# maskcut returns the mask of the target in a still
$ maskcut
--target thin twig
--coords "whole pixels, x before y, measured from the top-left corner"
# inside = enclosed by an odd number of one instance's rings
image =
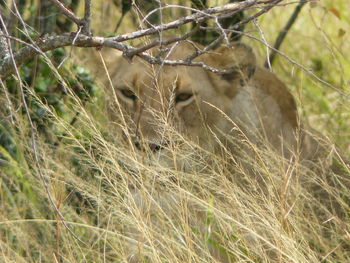
[[[157,46],[161,46],[168,45],[172,43],[182,41],[187,39],[191,36],[198,31],[199,28],[197,27],[195,28],[189,32],[181,36],[170,38],[172,39],[162,40],[156,40],[148,44],[138,48],[136,48],[133,50],[128,51],[124,53],[124,57],[125,56],[129,59],[138,54],[146,51]]]
[[[76,24],[79,26],[82,22],[82,19],[78,18],[69,8],[58,0],[50,0],[67,18],[71,20]]]
[[[269,46],[269,45],[265,37],[264,33],[259,24],[255,19],[253,22],[254,24],[257,28],[260,34],[261,38],[264,43],[266,47],[266,51],[267,57],[269,56],[269,52],[270,50],[268,46]],[[267,67],[265,64],[265,68],[266,66],[272,73],[272,68],[270,62],[270,60],[266,61],[268,62]]]
[[[91,5],[91,0],[85,0],[84,13],[84,17],[82,18],[77,17],[71,9],[58,0],[50,0],[65,16],[76,24],[81,32],[86,35],[90,35],[91,15],[91,9],[92,3]]]
[[[299,4],[296,6],[293,13],[289,19],[287,23],[283,29],[279,34],[276,40],[274,46],[273,44],[274,49],[267,58],[264,65],[267,68],[271,67],[274,61],[277,54],[276,50],[279,50],[281,45],[285,38],[287,34],[296,20],[302,8],[308,1],[306,0],[300,0]]]
[[[270,3],[267,5],[260,10],[260,11],[249,17],[243,20],[238,23],[229,28],[232,29],[236,29],[240,27],[240,26],[249,22],[256,19],[258,17],[267,12],[271,9],[276,6],[281,2],[284,0],[276,0],[272,1],[265,1],[264,4]]]
[[[34,44],[28,44],[14,55],[15,57],[16,65],[20,65],[30,58],[37,54],[41,54],[47,51],[66,46],[93,47],[109,47],[117,49],[123,52],[125,56],[131,57],[135,55],[137,48],[131,46],[120,42],[158,33],[162,31],[180,27],[182,25],[195,21],[199,23],[207,19],[211,19],[213,14],[217,14],[220,15],[235,12],[239,10],[243,10],[256,4],[261,4],[262,3],[255,0],[246,0],[246,1],[228,4],[223,6],[209,8],[200,12],[184,17],[174,21],[147,29],[144,29],[130,33],[107,38],[90,36],[82,34],[76,34],[72,35],[67,33],[59,36],[54,36],[38,39]],[[225,73],[200,62],[192,62],[181,60],[176,61],[164,60],[153,57],[141,51],[137,55],[149,62],[153,64],[176,65],[199,66],[216,73]],[[0,68],[0,77],[5,78],[14,72],[13,65],[10,59],[5,59],[2,66]],[[268,1],[272,4],[265,7],[265,8],[252,16],[252,18],[255,18],[271,9],[275,3],[283,1],[281,0]],[[61,3],[57,0],[50,0],[59,3]],[[66,10],[66,8],[62,6],[62,10]],[[249,22],[250,18],[244,21]],[[71,12],[66,11],[72,16]]]
[[[272,46],[260,39],[250,34],[245,33],[240,31],[230,29],[226,29],[226,31],[230,31],[234,33],[241,34],[242,34],[247,37],[255,40],[260,42],[265,45],[271,50],[274,51],[286,59],[291,63],[299,68],[327,87],[331,88],[332,89],[338,93],[343,96],[348,100],[350,100],[350,94],[347,94],[338,88],[337,88],[331,84],[326,81],[322,79],[309,69],[299,63],[279,50],[276,49]],[[207,29],[211,29],[210,27],[206,27]]]
[[[224,35],[220,35],[220,36],[209,44],[205,46],[202,50],[198,49],[197,50],[196,52],[189,56],[184,59],[185,61],[189,61],[190,62],[194,60],[197,57],[203,54],[208,52],[210,50],[217,46],[217,44],[221,42],[224,38]]]
[[[141,36],[151,35],[157,33],[161,31],[178,28],[181,26],[195,21],[195,22],[200,23],[213,17],[209,15],[218,14],[224,14],[232,12],[239,10],[243,10],[247,8],[256,4],[257,0],[248,0],[241,2],[237,3],[233,3],[222,6],[209,8],[200,12],[187,16],[181,18],[177,20],[150,28],[137,31],[130,33],[108,38],[108,40],[120,42],[133,39],[143,37]],[[282,1],[284,0],[277,0]]]

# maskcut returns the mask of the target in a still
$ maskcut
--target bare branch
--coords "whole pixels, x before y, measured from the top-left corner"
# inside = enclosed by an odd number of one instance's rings
[[[8,57],[9,55],[8,43],[8,39],[5,37],[4,36],[3,32],[0,27],[0,61],[4,58]],[[1,62],[0,64],[1,66]]]
[[[121,51],[125,54],[133,54],[138,56],[152,64],[161,64],[174,66],[178,65],[197,66],[204,68],[215,73],[227,73],[226,71],[222,71],[208,66],[201,62],[192,62],[184,60],[165,60],[151,56],[145,52],[138,53],[136,52],[137,48],[131,46],[123,43],[112,41],[107,38],[99,37],[93,37],[81,35],[77,37],[73,34],[63,34],[63,35],[41,39],[34,45],[24,43],[28,46],[23,48],[20,51],[13,55],[13,60],[10,58],[3,60],[5,61],[0,69],[0,77],[5,78],[14,72],[15,69],[12,62],[15,61],[17,66],[23,63],[29,58],[35,55],[44,53],[47,51],[66,46],[91,47],[107,47],[116,49]],[[149,48],[151,48],[156,45],[150,45]],[[11,39],[20,40],[10,37]],[[154,42],[160,44],[160,42]]]
[[[84,24],[83,28],[82,29],[82,33],[88,35],[90,34],[91,15],[91,9],[92,3],[91,5],[91,0],[85,0],[85,12],[83,20]]]
[[[81,25],[82,21],[82,19],[78,18],[69,8],[58,0],[49,0],[56,6],[57,6],[60,11],[68,18],[78,25],[78,26]]]
[[[4,59],[4,61],[0,68],[0,77],[4,78],[13,73],[15,69],[13,63],[14,60],[16,63],[16,65],[20,65],[30,58],[38,54],[44,53],[47,51],[66,46],[70,46],[93,47],[103,46],[104,39],[97,37],[91,38],[88,36],[76,34],[79,36],[77,38],[75,34],[71,33],[69,34],[63,34],[63,35],[44,38],[39,39],[33,44],[26,43],[19,39],[5,35],[0,36],[1,37],[7,37],[15,40],[22,43],[26,46],[13,55],[13,60],[13,62],[11,58]],[[118,50],[124,48],[124,46],[118,46]]]
[[[259,2],[256,0],[246,0],[246,1],[228,4],[223,6],[209,8],[205,10],[199,11],[198,12],[188,16],[186,16],[172,22],[156,26],[147,29],[141,30],[126,34],[108,38],[110,40],[120,42],[137,38],[144,36],[153,34],[157,33],[161,31],[178,28],[183,25],[193,22],[199,23],[209,19],[215,14],[225,14],[233,12],[240,10],[243,10],[254,5]],[[278,0],[279,2],[284,0]]]
[[[76,34],[71,33],[39,39],[35,43],[31,44],[24,43],[26,46],[13,55],[17,65],[20,65],[33,56],[47,51],[66,46],[93,47],[110,47],[122,51],[125,56],[130,59],[135,55],[139,56],[152,64],[178,65],[199,66],[216,73],[226,73],[210,67],[199,62],[192,62],[191,60],[200,54],[194,54],[192,59],[174,61],[157,59],[145,53],[146,50],[153,47],[157,44],[163,44],[163,42],[159,41],[139,49],[126,44],[120,43],[125,41],[157,33],[166,30],[177,28],[183,25],[194,21],[198,23],[208,19],[213,18],[213,14],[220,15],[225,15],[239,11],[262,3],[255,0],[245,0],[247,1],[233,3],[222,6],[209,8],[171,22],[164,24],[126,34],[106,38],[89,36],[85,34],[80,34],[80,31]],[[5,59],[0,69],[0,77],[4,78],[14,72],[13,64],[10,59]],[[51,0],[69,17],[78,23],[83,23],[74,14],[57,0]],[[270,0],[263,3],[271,3],[252,16],[255,18],[271,9],[273,5],[284,0]],[[85,18],[89,19],[91,4],[90,0],[86,2]],[[251,19],[246,19],[247,23]],[[175,38],[173,42],[177,41]]]
[[[10,53],[9,51],[9,47],[10,43],[9,44],[9,39],[5,37],[2,29],[1,28],[2,26],[5,30],[6,35],[8,35],[8,33],[6,29],[5,23],[0,12],[0,67],[2,63],[1,61],[5,58],[8,57]]]
[[[194,29],[187,33],[182,36],[174,37],[170,39],[166,40],[156,40],[146,45],[139,48],[136,48],[133,50],[128,51],[124,52],[124,56],[125,56],[130,59],[131,58],[139,53],[145,52],[146,51],[154,47],[159,46],[168,45],[172,43],[182,41],[187,39],[192,35],[198,31],[199,27],[194,28]]]
[[[82,18],[77,17],[71,9],[58,0],[50,0],[65,16],[76,24],[81,32],[86,35],[90,35],[91,15],[91,9],[92,3],[91,5],[91,0],[85,0],[85,4],[84,17]]]
[[[185,57],[185,61],[192,61],[197,57],[207,52],[216,46],[219,42],[225,38],[224,35],[221,35],[211,43],[208,45],[202,50],[198,50],[194,53],[186,58]]]

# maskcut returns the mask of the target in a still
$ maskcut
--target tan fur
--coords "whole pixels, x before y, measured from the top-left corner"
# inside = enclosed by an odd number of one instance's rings
[[[205,128],[208,127],[218,133],[221,141],[227,144],[223,135],[234,135],[234,121],[252,142],[257,143],[263,138],[279,151],[288,152],[296,147],[295,133],[297,132],[298,120],[294,99],[284,84],[272,73],[262,68],[256,66],[255,56],[250,47],[240,43],[235,43],[228,47],[221,47],[197,58],[196,61],[204,61],[207,65],[230,72],[223,75],[211,73],[199,67],[177,66],[151,66],[136,56],[131,63],[123,58],[109,55],[105,56],[107,60],[107,65],[115,93],[130,117],[129,127],[133,127],[134,134],[133,141],[138,144],[141,137],[143,142],[154,144],[167,144],[170,138],[163,138],[163,133],[159,129],[159,115],[168,116],[167,123],[192,140],[207,147],[208,141],[216,148],[215,143],[211,139],[212,135],[207,133]],[[181,43],[167,55],[167,59],[176,59],[183,58],[193,53],[195,49],[193,45],[188,43]],[[172,100],[180,93],[188,93],[195,95],[188,101],[176,103]],[[134,101],[127,98],[119,91],[123,89],[131,89],[138,98]],[[227,121],[228,117],[233,121]]]
[[[105,55],[106,62],[111,83],[104,76],[105,84],[114,86],[109,94],[112,102],[109,109],[112,118],[122,113],[130,131],[130,141],[141,149],[150,148],[153,152],[162,153],[167,151],[161,148],[168,145],[173,138],[166,133],[170,125],[181,134],[204,147],[218,152],[223,144],[237,157],[242,152],[250,154],[251,149],[245,143],[239,144],[242,139],[256,145],[269,146],[277,152],[287,158],[298,155],[303,159],[313,159],[318,155],[320,144],[300,128],[295,101],[285,85],[272,73],[256,65],[256,58],[250,47],[240,43],[234,43],[229,47],[221,47],[209,53],[199,56],[195,61],[201,61],[210,66],[228,72],[221,75],[207,71],[200,67],[178,66],[151,66],[136,56],[131,63],[118,55]],[[165,56],[168,59],[182,59],[192,54],[195,50],[194,45],[185,42],[178,45]],[[160,193],[159,199],[162,207],[166,210],[172,211],[171,207],[174,200],[165,193]],[[132,247],[129,262],[143,262]],[[221,255],[214,248],[213,256],[222,262],[230,262],[225,255]],[[181,94],[194,94],[189,99],[176,102],[176,98]],[[122,94],[126,91],[131,91],[136,97],[132,99]],[[142,201],[138,190],[134,191],[133,198]],[[130,230],[132,236],[137,231]],[[102,76],[103,70],[97,74]],[[123,112],[119,112],[120,105]],[[168,205],[162,204],[169,201]]]

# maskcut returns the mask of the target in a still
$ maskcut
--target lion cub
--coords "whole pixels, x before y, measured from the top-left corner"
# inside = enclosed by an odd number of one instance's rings
[[[150,65],[138,57],[134,57],[131,63],[120,56],[117,57],[109,53],[105,58],[110,79],[104,84],[113,86],[109,94],[112,99],[109,108],[111,119],[117,118],[127,141],[141,152],[147,152],[151,156],[162,156],[166,159],[172,153],[171,148],[178,143],[193,142],[205,151],[219,153],[223,151],[239,160],[243,156],[251,157],[250,164],[254,164],[255,149],[265,147],[277,153],[280,157],[302,160],[309,160],[317,157],[323,150],[319,143],[301,128],[298,118],[295,101],[285,85],[272,73],[257,65],[255,56],[251,48],[241,43],[234,43],[229,46],[223,46],[197,57],[195,61],[202,62],[210,67],[222,70],[225,74],[216,74],[199,67],[182,66]],[[152,181],[148,189],[147,183],[142,182],[143,188],[134,185],[130,186],[131,194],[126,198],[151,220],[147,222],[157,230],[153,233],[160,233],[168,231],[159,221],[158,215],[165,215],[174,228],[179,221],[179,209],[175,209],[184,197],[169,194],[168,189],[159,191],[150,175],[141,178]],[[201,46],[188,42],[182,42],[170,48],[164,59],[173,60],[183,60],[195,52]],[[189,206],[191,220],[185,221],[192,227],[197,226],[199,232],[207,233],[203,206],[196,210],[198,203],[192,204],[186,199],[185,203]],[[129,246],[128,251],[128,262],[143,262],[144,254],[138,250],[138,246]],[[230,257],[213,246],[208,245],[209,254],[221,262],[231,262]],[[141,246],[148,243],[139,237],[142,231],[132,227],[126,228],[127,236],[133,237]],[[174,238],[180,241],[182,237],[175,230]],[[256,246],[252,238],[248,236],[246,242]],[[173,189],[182,189],[179,185]],[[261,233],[265,233],[262,229],[257,229]],[[212,165],[204,164],[205,168]],[[152,49],[153,55],[158,55]],[[188,169],[195,169],[191,165]],[[197,173],[204,177],[204,173]],[[219,180],[213,177],[214,182]],[[202,190],[207,191],[203,185]],[[248,167],[247,171],[253,170]]]
[[[256,65],[256,58],[251,48],[241,43],[233,43],[229,46],[222,46],[213,51],[201,55],[194,61],[200,61],[216,69],[224,70],[226,74],[215,74],[200,67],[180,66],[158,66],[150,65],[138,57],[133,58],[131,63],[122,57],[108,56],[106,60],[113,87],[114,104],[110,109],[120,109],[120,103],[130,130],[131,140],[137,148],[154,152],[164,151],[172,140],[171,136],[166,136],[164,125],[158,125],[164,123],[187,138],[206,148],[217,151],[224,145],[233,152],[241,151],[242,146],[232,139],[247,140],[254,144],[267,144],[287,158],[298,149],[305,158],[310,158],[315,154],[315,150],[310,141],[299,129],[296,105],[293,97],[284,84],[272,73]],[[195,52],[199,45],[187,42],[180,42],[164,58],[171,60],[183,59]]]

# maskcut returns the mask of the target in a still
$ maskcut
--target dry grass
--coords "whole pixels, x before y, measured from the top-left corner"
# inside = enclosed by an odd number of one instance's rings
[[[66,136],[58,146],[48,143],[45,136],[37,135],[40,171],[49,185],[49,190],[57,207],[64,216],[66,223],[80,240],[76,239],[63,225],[50,204],[33,157],[33,147],[29,135],[30,131],[24,116],[11,109],[16,118],[7,128],[17,149],[13,155],[0,145],[0,153],[7,160],[0,163],[0,262],[124,262],[128,259],[142,258],[141,262],[219,262],[220,258],[228,262],[350,262],[350,195],[346,183],[350,185],[349,166],[342,165],[342,158],[338,156],[338,151],[349,157],[350,121],[349,98],[320,83],[307,73],[281,57],[274,67],[277,73],[290,87],[298,102],[301,116],[310,122],[314,128],[330,138],[328,157],[308,166],[297,159],[284,160],[267,147],[261,148],[252,147],[256,155],[243,157],[255,173],[248,174],[245,167],[235,161],[236,157],[223,149],[222,155],[215,155],[188,141],[174,131],[168,130],[174,141],[181,142],[182,147],[170,146],[173,166],[164,166],[158,156],[148,153],[141,153],[122,139],[119,131],[123,124],[111,124],[105,116],[105,99],[101,91],[98,101],[83,107],[78,98],[70,98],[71,117],[77,111],[81,112],[78,122],[72,126],[63,118],[36,98],[35,94],[29,95],[46,109],[53,122],[53,133],[60,134],[66,132]],[[284,53],[344,93],[349,94],[350,64],[350,42],[346,41],[350,32],[350,5],[347,0],[339,0],[336,5],[331,1],[316,2],[316,7],[306,6],[282,48]],[[288,6],[278,8],[263,17],[260,24],[268,43],[272,43],[293,7]],[[329,171],[326,164],[337,159],[343,168],[343,179]],[[259,57],[265,58],[266,49],[260,42],[244,39],[256,48]],[[259,30],[251,24],[246,31],[260,38]],[[8,107],[8,101],[4,96],[0,102]],[[336,149],[331,142],[336,142],[340,150]],[[340,37],[342,28],[346,33]],[[340,19],[335,11],[331,8],[338,10]]]

